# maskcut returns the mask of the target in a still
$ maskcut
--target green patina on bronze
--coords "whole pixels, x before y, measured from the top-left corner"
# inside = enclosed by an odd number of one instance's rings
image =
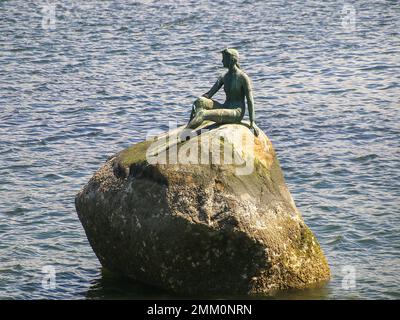
[[[229,70],[217,80],[210,90],[194,102],[189,122],[186,128],[191,129],[197,128],[206,120],[211,120],[219,124],[234,123],[240,123],[244,116],[245,112],[245,100],[246,98],[249,113],[250,127],[254,130],[254,134],[258,137],[258,129],[254,126],[255,120],[254,101],[252,91],[252,87],[250,79],[246,73],[240,68],[239,61],[239,54],[237,50],[227,48],[222,51],[222,62],[224,67]],[[211,99],[218,91],[223,85],[226,96],[226,100],[222,104],[215,100]]]

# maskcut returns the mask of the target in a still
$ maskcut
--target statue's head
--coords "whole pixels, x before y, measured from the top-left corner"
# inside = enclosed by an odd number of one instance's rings
[[[239,54],[237,50],[235,49],[227,48],[221,51],[223,60],[222,61],[224,67],[226,68],[230,68],[234,66],[235,65],[239,68],[240,68],[239,63]]]

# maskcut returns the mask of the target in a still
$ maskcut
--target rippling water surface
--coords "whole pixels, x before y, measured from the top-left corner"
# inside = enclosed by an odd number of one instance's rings
[[[193,99],[208,90],[222,70],[219,51],[227,46],[237,48],[242,55],[242,67],[253,80],[257,122],[273,141],[292,194],[307,223],[317,236],[326,254],[333,273],[332,280],[324,288],[280,293],[272,298],[371,299],[375,298],[400,299],[400,216],[399,212],[400,180],[400,5],[398,1],[346,1],[350,11],[342,12],[344,1],[229,1],[230,5],[220,1],[56,1],[54,25],[42,21],[48,7],[39,1],[0,1],[0,298],[24,299],[41,298],[111,298],[170,297],[167,293],[131,283],[104,273],[87,240],[74,208],[74,195],[110,155],[146,137],[149,129],[167,130],[169,121],[186,122]],[[55,289],[42,289],[42,266],[53,265],[57,272]],[[356,288],[345,277],[355,271]],[[346,19],[353,11],[356,20]]]

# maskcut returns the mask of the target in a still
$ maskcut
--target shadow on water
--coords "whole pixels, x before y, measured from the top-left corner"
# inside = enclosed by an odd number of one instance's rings
[[[314,300],[327,299],[329,295],[329,290],[326,285],[318,285],[312,288],[302,289],[293,289],[277,291],[270,294],[247,296],[234,295],[204,296],[192,296],[175,294],[157,287],[144,284],[137,282],[125,277],[117,275],[103,268],[101,271],[101,277],[93,281],[93,282],[86,294],[86,299],[101,299],[110,300],[119,299],[123,300],[158,299],[178,299],[182,300],[187,299],[232,299],[255,300]]]
[[[174,295],[159,288],[139,283],[125,277],[117,275],[103,268],[101,270],[101,277],[93,281],[93,282],[86,294],[86,299],[159,299],[179,299],[179,297]]]
[[[323,284],[325,285],[321,285],[309,288],[303,289],[291,289],[279,291],[275,292],[271,297],[271,299],[280,300],[323,300],[328,299],[330,294],[330,290],[327,286],[327,284]]]

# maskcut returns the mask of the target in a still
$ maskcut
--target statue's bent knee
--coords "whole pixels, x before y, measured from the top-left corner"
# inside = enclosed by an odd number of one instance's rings
[[[208,109],[209,107],[210,101],[211,100],[205,97],[200,97],[195,100],[194,104],[197,109]]]

